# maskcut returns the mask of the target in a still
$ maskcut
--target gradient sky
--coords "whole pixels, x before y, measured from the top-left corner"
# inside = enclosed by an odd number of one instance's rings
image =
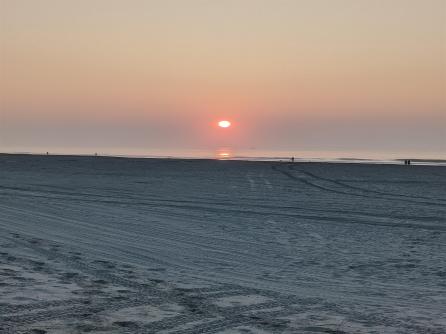
[[[106,149],[124,153],[134,149],[145,150],[168,148],[214,148],[228,146],[236,149],[303,150],[412,151],[446,155],[446,0],[122,0],[0,0],[0,151],[23,150],[69,150],[76,148],[87,152]],[[229,130],[217,129],[214,123],[221,119],[229,119],[235,125]]]

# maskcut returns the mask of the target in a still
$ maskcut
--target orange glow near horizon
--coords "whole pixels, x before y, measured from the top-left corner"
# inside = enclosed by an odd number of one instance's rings
[[[365,0],[285,0],[205,1],[201,0],[141,1],[96,0],[80,1],[39,0],[0,0],[0,151],[10,151],[14,147],[45,152],[54,146],[83,148],[86,152],[97,151],[99,147],[109,147],[121,152],[142,148],[162,149],[231,147],[235,149],[298,150],[412,150],[445,152],[444,129],[446,125],[446,28],[446,0],[399,0],[387,1]]]

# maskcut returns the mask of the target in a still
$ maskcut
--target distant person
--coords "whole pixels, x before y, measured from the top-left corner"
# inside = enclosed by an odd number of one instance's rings
[[[295,159],[293,156],[291,159],[292,164],[293,162],[294,164]]]
[[[411,159],[407,160],[407,165],[411,165],[411,160],[409,160]]]

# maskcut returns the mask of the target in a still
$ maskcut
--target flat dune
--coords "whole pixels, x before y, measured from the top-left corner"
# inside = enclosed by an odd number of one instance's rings
[[[435,166],[264,162],[57,156],[0,155],[0,333],[298,333],[446,333],[446,168]]]

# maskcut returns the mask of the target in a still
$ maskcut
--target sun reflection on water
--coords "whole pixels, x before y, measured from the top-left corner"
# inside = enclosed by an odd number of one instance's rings
[[[230,148],[224,147],[226,148],[221,148],[217,150],[216,154],[216,158],[220,160],[223,160],[232,158],[233,156],[232,152]]]

